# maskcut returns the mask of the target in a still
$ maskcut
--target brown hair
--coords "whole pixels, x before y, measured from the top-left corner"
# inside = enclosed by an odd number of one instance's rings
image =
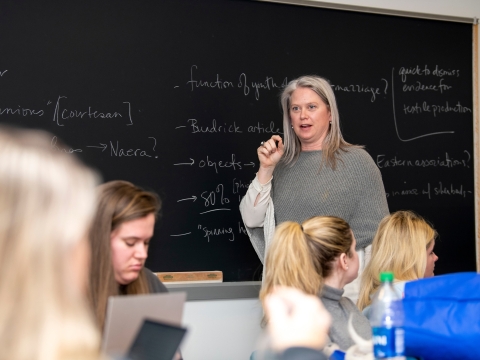
[[[104,324],[108,297],[123,294],[145,294],[150,292],[144,269],[143,268],[136,280],[126,285],[119,285],[115,279],[111,255],[111,246],[110,241],[112,231],[116,230],[123,223],[144,217],[153,213],[157,217],[161,207],[161,201],[155,193],[144,190],[127,181],[112,181],[99,186],[98,191],[97,211],[89,236],[92,252],[90,278],[90,298],[100,329]]]
[[[282,223],[277,227],[271,244],[268,249],[265,264],[265,275],[260,293],[260,299],[263,303],[264,299],[275,287],[280,285],[294,287],[312,295],[317,294],[321,289],[325,278],[331,275],[333,268],[333,261],[343,253],[351,257],[350,251],[353,240],[351,229],[347,222],[341,218],[330,216],[316,216],[305,221],[301,224],[289,221]]]

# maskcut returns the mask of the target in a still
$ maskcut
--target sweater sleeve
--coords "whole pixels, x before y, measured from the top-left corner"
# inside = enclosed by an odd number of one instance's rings
[[[352,217],[349,222],[352,229],[354,229],[354,234],[357,241],[357,249],[363,249],[371,244],[380,222],[385,216],[389,215],[388,205],[386,199],[385,191],[380,171],[377,167],[368,153],[365,152],[363,179],[360,180],[363,186],[355,208]]]
[[[243,221],[245,225],[251,228],[263,227],[265,217],[270,197],[271,185],[271,179],[265,184],[261,184],[256,176],[250,185],[244,198],[242,199],[240,208]],[[260,195],[259,199],[256,205],[255,204],[258,195]]]

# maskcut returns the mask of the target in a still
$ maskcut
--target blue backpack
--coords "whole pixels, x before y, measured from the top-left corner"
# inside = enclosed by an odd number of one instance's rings
[[[406,283],[403,302],[405,314],[405,339],[406,355],[419,357],[425,360],[480,359],[480,274],[467,272],[439,276]]]

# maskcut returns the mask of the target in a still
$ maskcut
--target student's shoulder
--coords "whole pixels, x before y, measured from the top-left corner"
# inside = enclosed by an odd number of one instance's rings
[[[152,271],[145,267],[144,269],[149,287],[151,293],[161,293],[168,292],[168,290],[165,286]]]

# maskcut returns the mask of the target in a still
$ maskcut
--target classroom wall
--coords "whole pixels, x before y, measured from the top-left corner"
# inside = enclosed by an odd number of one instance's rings
[[[261,331],[260,324],[262,313],[258,299],[239,299],[237,300],[198,301],[187,302],[184,314],[184,324],[190,328],[190,333],[182,347],[183,356],[187,360],[243,360],[248,359],[251,353],[257,347],[257,338]],[[329,3],[413,12],[463,17],[475,17],[480,18],[480,0],[403,0],[399,1],[387,0],[328,0]],[[476,87],[476,107],[478,107],[480,89],[477,82]],[[480,157],[477,141],[476,151],[477,163]],[[478,126],[475,132],[478,139],[480,134]],[[478,181],[476,180],[476,187],[478,190]],[[480,62],[476,65],[480,68]]]

